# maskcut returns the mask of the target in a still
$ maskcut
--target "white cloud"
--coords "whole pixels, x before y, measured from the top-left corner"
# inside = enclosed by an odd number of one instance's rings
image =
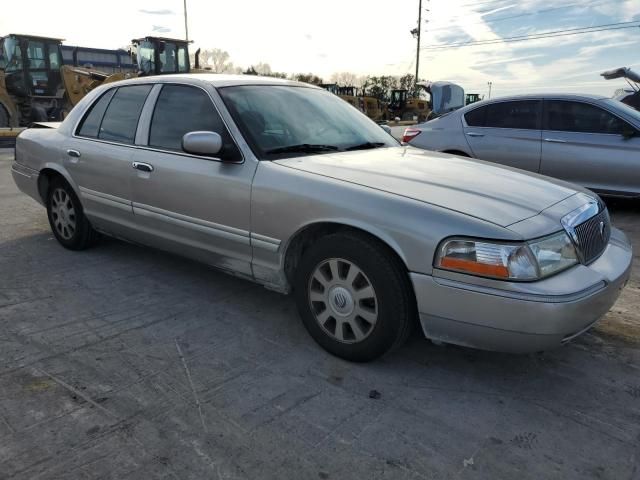
[[[349,71],[359,74],[404,74],[415,69],[415,41],[408,32],[416,25],[417,0],[390,2],[386,0],[324,0],[320,2],[302,2],[298,0],[235,0],[231,2],[212,2],[201,0],[188,0],[190,37],[195,40],[193,48],[221,48],[229,52],[234,63],[245,67],[260,61],[269,63],[274,71],[314,72],[329,79],[333,72]],[[502,88],[537,88],[541,86],[558,87],[558,79],[574,76],[578,78],[585,72],[610,68],[608,57],[613,52],[634,51],[632,30],[617,31],[516,43],[500,43],[487,46],[423,52],[421,58],[421,76],[431,80],[445,79],[460,82],[463,86],[479,87],[492,80],[496,94]],[[79,10],[60,9],[58,4],[49,0],[29,0],[29,2],[12,2],[10,15],[0,15],[0,33],[18,31],[67,39],[67,43],[104,48],[117,48],[128,44],[131,38],[152,34],[161,12],[176,12],[162,16],[161,28],[170,30],[170,36],[184,36],[181,0],[110,0],[107,6],[103,1],[87,0]],[[500,18],[499,9],[509,10],[507,14],[541,10],[547,7],[536,0],[526,0],[467,6],[477,0],[432,0],[423,4],[431,10],[424,16],[429,22],[422,40],[424,45],[445,43],[454,38],[473,40],[497,40],[506,35],[516,35],[554,29],[534,15],[502,23],[492,23],[491,18]],[[562,25],[566,28],[583,26],[591,21],[592,13],[597,12],[615,22],[639,16],[638,0],[606,1],[575,7],[577,0],[566,0],[550,6],[575,5],[562,13]],[[587,89],[605,91],[613,90],[612,82],[603,82],[601,88],[594,84],[584,85]],[[574,49],[563,57],[558,54],[558,46]],[[429,32],[429,27],[437,25],[450,28]]]

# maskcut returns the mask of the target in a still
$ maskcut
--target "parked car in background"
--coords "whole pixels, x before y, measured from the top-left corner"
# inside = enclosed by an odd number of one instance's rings
[[[528,95],[494,99],[471,105],[429,122],[406,129],[403,141],[415,147],[476,158],[547,175],[579,184],[603,194],[640,197],[640,112],[616,100],[599,96],[577,95]]]
[[[143,78],[104,85],[87,95],[57,128],[26,129],[18,138],[12,171],[17,187],[45,206],[52,231],[62,246],[76,251],[91,246],[98,232],[190,257],[284,293],[293,291],[304,325],[319,344],[336,356],[355,361],[371,360],[401,344],[418,320],[427,337],[440,341],[500,351],[530,352],[561,345],[587,329],[611,308],[630,275],[632,250],[623,232],[611,227],[607,209],[595,194],[571,185],[499,166],[402,146],[375,123],[335,95],[307,84],[256,76],[182,75]]]

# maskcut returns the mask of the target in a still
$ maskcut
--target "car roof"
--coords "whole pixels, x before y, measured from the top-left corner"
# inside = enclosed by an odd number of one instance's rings
[[[557,93],[556,93],[547,93],[527,94],[498,97],[487,101],[521,100],[532,99],[556,99],[577,100],[581,99],[594,100],[598,100],[608,98],[608,97],[602,95],[588,94]]]
[[[192,73],[188,74],[174,74],[140,77],[122,81],[126,83],[170,83],[174,82],[200,84],[201,83],[208,83],[216,87],[221,87],[248,85],[275,85],[319,88],[317,86],[297,81],[256,75],[234,75],[210,73]]]
[[[539,93],[535,94],[527,94],[506,96],[496,97],[488,100],[484,100],[468,105],[464,108],[465,110],[482,105],[487,105],[491,103],[495,103],[507,101],[534,100],[545,99],[570,100],[601,100],[611,98],[602,95],[588,94],[553,93]]]

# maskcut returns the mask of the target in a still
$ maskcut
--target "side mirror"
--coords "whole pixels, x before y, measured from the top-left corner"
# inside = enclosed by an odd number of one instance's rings
[[[207,131],[195,131],[187,133],[183,136],[182,143],[183,150],[188,153],[207,156],[216,156],[222,151],[222,138],[218,133]]]
[[[380,125],[381,128],[387,133],[391,135],[392,133],[391,127],[390,127],[387,125]]]

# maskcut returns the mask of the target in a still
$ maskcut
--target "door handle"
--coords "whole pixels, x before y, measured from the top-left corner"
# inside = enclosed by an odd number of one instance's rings
[[[153,166],[147,163],[139,162],[133,162],[132,164],[133,168],[144,172],[151,172],[154,170]]]
[[[466,135],[472,137],[484,137],[484,134],[473,132],[467,132]]]
[[[67,152],[68,156],[75,158],[80,158],[81,155],[79,151],[71,149],[68,149]]]
[[[566,140],[550,138],[545,138],[544,140],[545,142],[554,143],[567,143],[567,141]]]

